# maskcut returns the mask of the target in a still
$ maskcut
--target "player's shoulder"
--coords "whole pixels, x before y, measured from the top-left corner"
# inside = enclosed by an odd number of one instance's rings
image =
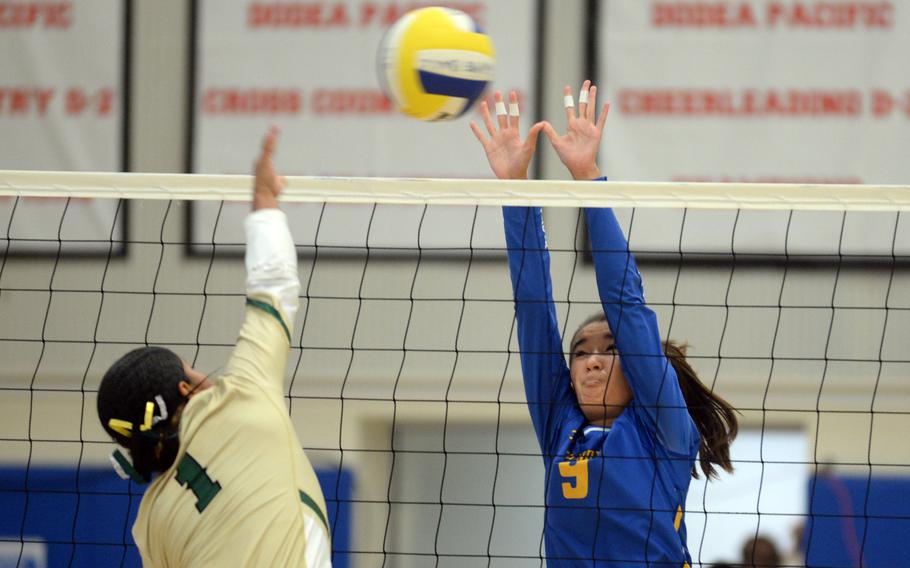
[[[189,399],[181,412],[180,419],[181,437],[184,437],[184,431],[186,426],[192,423],[194,419],[206,413],[211,406],[211,402],[218,392],[222,385],[221,377],[213,378],[210,377],[206,379],[212,381],[212,387],[198,392]]]
[[[282,398],[280,391],[276,393],[270,388],[270,384],[266,377],[257,376],[253,373],[227,371],[220,374],[213,379],[213,386],[189,402],[196,402],[192,406],[188,403],[184,412],[190,411],[183,416],[191,418],[202,417],[215,412],[221,407],[228,404],[234,405],[246,399],[251,400],[257,400],[263,398],[271,398],[277,394]]]
[[[212,387],[194,396],[188,401],[181,414],[179,435],[181,440],[181,449],[190,441],[195,439],[203,425],[209,422],[212,415],[217,413],[229,401],[243,396],[243,391],[250,388],[244,381],[239,381],[226,374],[212,379]]]
[[[156,512],[155,504],[159,499],[162,492],[167,486],[167,482],[173,475],[173,470],[176,468],[177,458],[175,462],[165,471],[155,476],[146,488],[141,499],[136,518],[132,527],[132,533],[135,541],[140,549],[147,549],[150,540],[149,533],[152,527],[152,515]],[[184,453],[182,449],[178,453],[178,457]]]

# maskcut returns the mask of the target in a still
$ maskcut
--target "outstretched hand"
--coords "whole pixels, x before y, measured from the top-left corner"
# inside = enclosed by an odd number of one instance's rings
[[[481,102],[480,110],[489,138],[473,120],[470,124],[472,130],[483,147],[492,170],[498,179],[527,179],[528,166],[536,148],[537,139],[540,132],[544,128],[544,123],[537,123],[530,129],[525,140],[521,139],[519,127],[520,121],[518,110],[518,94],[513,90],[509,95],[509,111],[507,115],[501,91],[494,94],[497,110],[498,130],[491,117],[489,107],[486,101]]]
[[[565,134],[560,136],[549,122],[543,123],[543,130],[563,163],[575,180],[590,180],[600,177],[600,171],[596,162],[605,123],[609,110],[609,103],[604,104],[599,117],[595,120],[597,87],[591,85],[590,80],[586,80],[582,85],[577,114],[574,105],[566,105],[567,126]],[[563,91],[567,101],[572,97],[572,89],[567,86]]]
[[[285,184],[285,178],[275,172],[272,158],[277,144],[277,139],[280,132],[278,126],[271,126],[263,140],[261,153],[255,165],[255,176],[253,192],[253,210],[278,207],[278,198]]]

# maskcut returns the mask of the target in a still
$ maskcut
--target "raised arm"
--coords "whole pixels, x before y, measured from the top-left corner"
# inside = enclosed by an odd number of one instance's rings
[[[553,444],[558,418],[575,402],[570,390],[569,372],[562,351],[562,346],[552,294],[549,255],[539,208],[503,207],[503,214],[510,272],[514,298],[523,377],[529,410],[541,448],[546,453]],[[532,126],[525,141],[521,139],[519,109],[517,92],[510,93],[508,110],[500,92],[495,92],[497,124],[493,123],[487,103],[482,101],[480,109],[487,134],[473,121],[471,128],[484,149],[492,170],[499,179],[526,179],[528,167],[536,146],[537,137],[543,126],[543,122]]]
[[[633,255],[629,252],[627,242],[612,210],[608,208],[588,208],[585,213],[592,245],[595,270],[600,298],[610,328],[614,335],[623,371],[633,391],[635,404],[644,410],[650,424],[656,431],[658,437],[667,448],[678,453],[689,453],[697,435],[678,382],[677,374],[665,355],[655,314],[645,303],[640,275]]]
[[[586,214],[600,298],[610,329],[614,335],[623,371],[633,391],[635,404],[643,409],[650,425],[667,448],[680,453],[688,453],[697,435],[680,389],[675,371],[665,356],[655,313],[645,304],[640,275],[625,238],[612,210],[608,208],[588,208]],[[544,130],[561,160],[576,180],[602,179],[596,161],[610,103],[604,104],[600,116],[596,116],[597,87],[585,80],[579,95],[577,115],[571,89],[567,86],[564,91],[568,130],[561,136],[547,123]]]
[[[562,352],[562,344],[552,292],[549,255],[544,233],[540,208],[503,207],[503,215],[511,280],[512,284],[523,378],[529,410],[542,449],[550,449],[561,416],[576,402],[570,387],[569,371]]]
[[[278,197],[284,185],[284,179],[275,173],[272,159],[277,142],[278,130],[273,126],[266,135],[260,157],[256,164],[253,194],[253,210],[245,221],[247,244],[245,259],[246,273],[246,313],[237,344],[226,369],[226,374],[266,381],[269,386],[281,390],[293,324],[298,307],[299,280],[297,270],[297,254],[287,223],[287,217],[278,207]]]

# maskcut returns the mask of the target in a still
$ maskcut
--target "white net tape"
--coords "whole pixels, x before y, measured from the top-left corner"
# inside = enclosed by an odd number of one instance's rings
[[[595,206],[708,209],[809,210],[847,210],[862,211],[907,210],[910,206],[910,186],[886,186],[726,183],[584,182],[530,180],[520,181],[441,179],[358,178],[289,176],[283,201],[290,202],[363,203],[453,205],[528,205],[550,207],[580,207]],[[251,176],[232,175],[0,171],[0,196],[204,200],[248,201],[250,197]]]

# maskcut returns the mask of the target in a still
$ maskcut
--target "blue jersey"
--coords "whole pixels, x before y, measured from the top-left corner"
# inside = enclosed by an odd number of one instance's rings
[[[553,299],[548,255],[540,208],[505,207],[503,211],[526,397],[546,468],[545,543],[549,567],[686,567],[689,561],[683,512],[700,436],[687,410],[673,367],[665,357],[654,312],[645,305],[639,272],[617,220],[610,209],[586,209],[600,299],[616,344],[622,369],[634,396],[609,429],[588,424],[571,386]]]

